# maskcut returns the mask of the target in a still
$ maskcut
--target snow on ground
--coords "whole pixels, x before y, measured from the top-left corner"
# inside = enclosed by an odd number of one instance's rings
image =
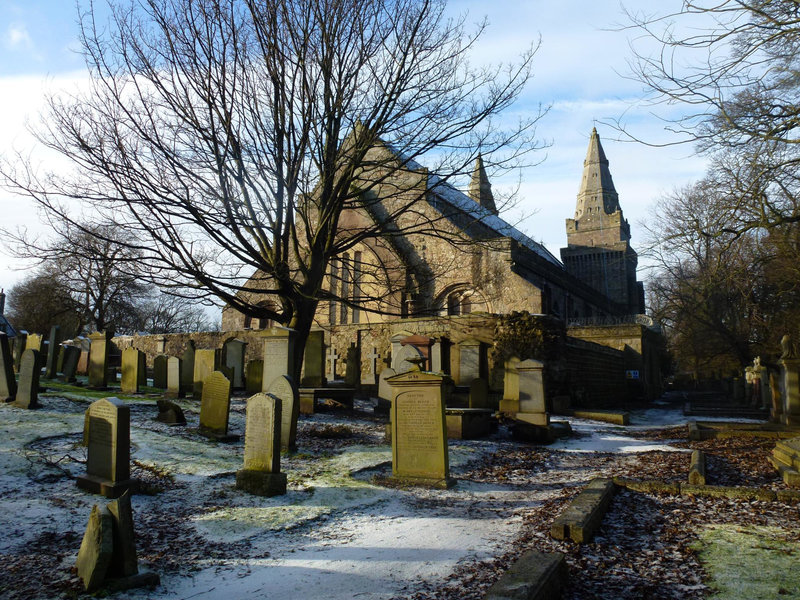
[[[235,471],[242,466],[243,440],[232,444],[215,444],[196,434],[198,403],[181,401],[190,425],[179,429],[155,422],[154,399],[128,399],[132,413],[132,460],[141,475],[152,475],[155,495],[136,495],[133,499],[142,566],[161,572],[161,586],[154,591],[142,590],[116,594],[120,598],[229,599],[264,594],[284,598],[405,598],[422,588],[439,585],[459,566],[501,555],[520,531],[525,513],[604,473],[602,463],[581,458],[581,454],[634,454],[655,450],[688,451],[657,442],[629,437],[623,427],[585,420],[570,419],[575,436],[553,443],[545,459],[530,445],[531,468],[515,470],[503,483],[466,477],[505,452],[520,450],[504,428],[487,440],[450,442],[451,475],[462,480],[451,490],[397,489],[383,486],[372,476],[386,474],[392,451],[382,441],[383,423],[366,415],[322,414],[301,418],[298,436],[299,453],[282,457],[282,470],[288,474],[289,488],[285,496],[262,498],[242,493],[234,488]],[[77,488],[72,479],[84,469],[85,451],[80,445],[84,410],[94,398],[55,392],[40,399],[44,408],[31,412],[0,404],[0,553],[24,552],[26,545],[52,537],[53,554],[61,557],[59,578],[68,579],[92,504],[104,501]],[[653,410],[633,413],[635,427],[686,423],[686,418],[677,410]],[[230,431],[244,434],[244,398],[233,400]],[[341,442],[325,438],[325,427],[349,426],[352,438]]]

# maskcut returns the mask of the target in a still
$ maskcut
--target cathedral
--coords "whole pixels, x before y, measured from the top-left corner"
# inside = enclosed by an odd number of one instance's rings
[[[637,255],[630,243],[630,227],[623,215],[599,135],[593,128],[589,141],[574,217],[566,220],[567,246],[561,250],[561,260],[499,216],[481,157],[477,158],[468,190],[462,192],[415,163],[401,173],[404,189],[426,189],[425,200],[412,212],[438,224],[435,236],[421,234],[412,214],[400,215],[392,225],[399,234],[391,244],[358,246],[331,263],[328,284],[334,295],[354,301],[320,303],[315,320],[321,329],[352,324],[367,325],[404,318],[450,316],[474,313],[505,314],[517,311],[557,316],[567,322],[596,322],[625,319],[644,313],[643,285],[636,278]],[[228,308],[223,311],[223,331],[266,328],[272,323],[256,322]],[[375,215],[365,209],[342,214],[342,227],[356,227],[375,222]],[[370,264],[380,263],[382,272],[394,272],[394,282],[405,281],[405,285],[385,285],[370,275]],[[365,298],[374,298],[373,310],[358,309]]]

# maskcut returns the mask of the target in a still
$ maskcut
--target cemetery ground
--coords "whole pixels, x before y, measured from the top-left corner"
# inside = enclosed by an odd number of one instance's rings
[[[797,505],[781,502],[642,492],[619,488],[592,543],[553,540],[549,533],[553,520],[593,477],[617,477],[685,482],[692,448],[707,452],[709,484],[786,489],[767,460],[775,439],[750,437],[689,441],[679,402],[662,401],[657,407],[634,412],[630,427],[569,418],[574,435],[548,446],[515,442],[504,424],[487,440],[449,440],[451,475],[459,481],[451,490],[391,486],[391,449],[384,439],[385,419],[373,415],[367,402],[357,402],[355,412],[329,411],[299,418],[296,453],[281,456],[281,471],[288,473],[288,494],[271,498],[254,497],[234,488],[235,473],[243,463],[243,442],[215,443],[197,433],[199,401],[179,400],[189,425],[175,428],[156,421],[155,396],[120,397],[131,407],[132,475],[143,483],[132,499],[140,567],[161,575],[160,587],[108,594],[116,598],[368,598],[482,598],[489,586],[527,549],[565,552],[569,574],[562,598],[800,598],[800,515]],[[76,487],[75,477],[85,471],[86,452],[81,443],[85,408],[99,397],[120,394],[88,391],[47,381],[39,411],[0,405],[0,597],[11,599],[84,597],[74,564],[92,505],[106,502]],[[230,432],[244,434],[245,397],[232,399]]]

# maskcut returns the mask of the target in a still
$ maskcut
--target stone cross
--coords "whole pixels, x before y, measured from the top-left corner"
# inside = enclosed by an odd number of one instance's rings
[[[336,378],[337,361],[339,357],[335,349],[332,345],[328,350],[327,354],[328,370],[327,376],[329,380],[335,380]]]
[[[370,385],[376,385],[378,376],[377,373],[378,362],[381,357],[381,355],[374,346],[365,357],[368,365],[368,369],[362,376],[362,383]]]

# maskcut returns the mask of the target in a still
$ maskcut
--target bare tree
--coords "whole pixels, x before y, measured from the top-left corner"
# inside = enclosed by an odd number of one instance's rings
[[[244,314],[279,321],[299,331],[296,353],[299,359],[319,300],[336,299],[352,304],[361,301],[327,284],[331,261],[367,241],[388,255],[407,234],[438,235],[441,218],[417,208],[435,186],[467,173],[479,152],[497,169],[518,166],[535,146],[532,129],[540,113],[506,122],[498,117],[521,93],[531,74],[532,45],[516,64],[473,68],[466,59],[485,25],[467,34],[464,19],[447,18],[444,0],[143,0],[137,3],[111,2],[111,21],[98,24],[92,8],[81,18],[83,50],[91,73],[91,91],[70,98],[53,97],[40,141],[72,160],[79,170],[66,177],[38,176],[28,162],[3,167],[7,186],[27,194],[47,210],[69,220],[65,206],[77,199],[114,222],[154,279],[162,286],[193,290],[198,297],[214,296]],[[372,277],[395,288],[409,284],[408,265],[375,264]],[[424,158],[441,177],[434,180],[415,162]],[[359,221],[344,223],[340,217],[349,212],[367,216]],[[400,231],[396,221],[409,215],[415,215]]]
[[[713,156],[712,176],[729,187],[731,207],[735,216],[727,225],[736,232],[800,222],[798,167],[800,163],[800,90],[797,77],[800,72],[800,4],[795,0],[685,0],[678,12],[653,15],[628,13],[634,27],[645,33],[634,44],[633,73],[651,91],[653,102],[682,106],[686,116],[667,122],[666,128],[678,134],[678,140],[696,143],[699,152]],[[651,52],[652,42],[656,42],[657,51]]]
[[[34,271],[30,276],[13,286],[8,293],[8,318],[16,329],[39,333],[48,333],[53,325],[59,325],[65,337],[71,337],[81,332],[85,324],[83,307],[76,303],[68,288],[61,283],[57,274],[43,266]]]

